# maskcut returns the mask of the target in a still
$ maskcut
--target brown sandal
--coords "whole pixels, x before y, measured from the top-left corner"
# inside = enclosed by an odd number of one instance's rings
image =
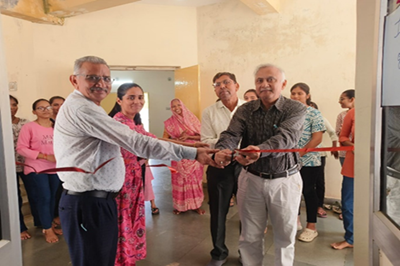
[[[155,207],[156,208],[151,208],[151,211],[152,215],[158,215],[160,213],[159,208]]]

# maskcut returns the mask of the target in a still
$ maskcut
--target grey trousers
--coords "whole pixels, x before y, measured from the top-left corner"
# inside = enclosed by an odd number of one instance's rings
[[[284,178],[270,179],[264,179],[250,173],[243,169],[239,177],[237,198],[240,218],[242,223],[242,229],[239,241],[239,246],[240,252],[244,266],[261,266],[264,256],[264,231],[267,224],[267,219],[269,214],[274,234],[275,258],[275,265],[292,266],[294,259],[294,247],[297,230],[297,223],[298,207],[300,204],[302,189],[302,180],[299,172],[293,175]]]

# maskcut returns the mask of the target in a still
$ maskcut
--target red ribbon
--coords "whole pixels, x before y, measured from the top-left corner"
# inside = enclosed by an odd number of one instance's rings
[[[16,165],[19,165],[31,168],[33,169],[35,173],[39,174],[51,172],[77,172],[89,174],[94,174],[108,163],[114,159],[116,158],[112,158],[108,160],[99,165],[93,172],[89,171],[76,167],[68,167],[52,168],[43,170],[38,172],[35,168],[29,165],[23,163],[17,162],[16,161]],[[147,165],[147,167],[166,167],[172,172],[170,173],[175,173],[179,172],[175,169],[167,165],[163,164],[159,164],[157,165]]]
[[[313,152],[332,151],[352,151],[354,150],[354,146],[343,146],[341,147],[333,147],[313,148],[307,148],[287,149],[281,149],[261,150],[251,150],[235,149],[236,152],[245,153],[267,152],[272,153],[285,152],[283,153],[294,152]]]
[[[179,172],[175,169],[165,164],[158,164],[156,165],[149,165],[146,167],[166,167],[170,170],[172,174],[177,173]]]
[[[353,151],[355,146],[344,146],[342,147],[336,147],[314,148],[309,148],[287,149],[283,149],[261,150],[251,150],[235,149],[236,152],[246,153],[267,152],[273,153],[282,152],[302,152],[302,151],[306,152],[311,152],[334,151]],[[47,169],[37,172],[35,168],[29,165],[22,163],[16,162],[16,165],[20,165],[31,168],[38,174],[50,172],[77,172],[89,174],[94,174],[108,163],[116,158],[111,158],[100,165],[92,172],[80,168],[74,167],[64,167]],[[147,165],[147,167],[167,167],[171,172],[173,174],[178,172],[177,170],[165,164],[158,164],[156,165]]]
[[[94,174],[100,169],[115,158],[112,158],[104,162],[93,171],[94,172],[87,171],[83,169],[75,167],[68,167],[52,168],[43,170],[38,172],[35,168],[29,165],[22,163],[16,162],[17,165],[20,165],[31,168],[35,171],[34,172],[38,174],[52,172],[78,172],[90,174]]]

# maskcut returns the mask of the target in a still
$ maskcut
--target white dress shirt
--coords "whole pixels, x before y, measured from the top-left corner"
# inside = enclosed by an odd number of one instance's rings
[[[197,152],[195,148],[181,146],[168,142],[158,140],[138,133],[132,130],[127,126],[113,119],[107,115],[104,109],[82,95],[79,91],[75,90],[68,97],[60,109],[54,131],[54,150],[57,162],[57,167],[76,167],[91,171],[109,159],[115,158],[94,174],[88,174],[76,172],[59,172],[58,174],[63,183],[64,189],[80,192],[94,190],[119,191],[123,184],[125,176],[125,166],[120,151],[120,146],[140,157],[168,160],[195,159]]]
[[[214,148],[216,143],[220,137],[220,133],[228,128],[231,119],[233,115],[236,111],[239,106],[246,102],[238,98],[238,104],[232,112],[220,101],[219,101],[208,107],[204,110],[202,114],[201,133],[201,141],[210,145],[210,148]]]
[[[328,133],[329,136],[332,142],[336,141],[337,143],[338,139],[338,138],[336,134],[335,130],[330,123],[325,117],[323,117],[324,123],[326,130],[324,133]],[[320,152],[320,155],[324,157],[327,157],[328,153],[326,151],[324,152]]]

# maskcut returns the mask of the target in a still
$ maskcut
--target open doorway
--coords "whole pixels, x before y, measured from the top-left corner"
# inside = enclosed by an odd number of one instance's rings
[[[170,70],[113,70],[111,66],[111,75],[115,80],[112,86],[111,94],[102,102],[102,107],[108,112],[111,110],[115,103],[117,96],[116,92],[119,86],[125,83],[136,83],[144,90],[146,103],[142,111],[140,112],[143,123],[146,130],[154,134],[158,137],[162,137],[164,129],[164,121],[168,119],[171,115],[170,110],[170,102],[175,96],[174,71]]]

